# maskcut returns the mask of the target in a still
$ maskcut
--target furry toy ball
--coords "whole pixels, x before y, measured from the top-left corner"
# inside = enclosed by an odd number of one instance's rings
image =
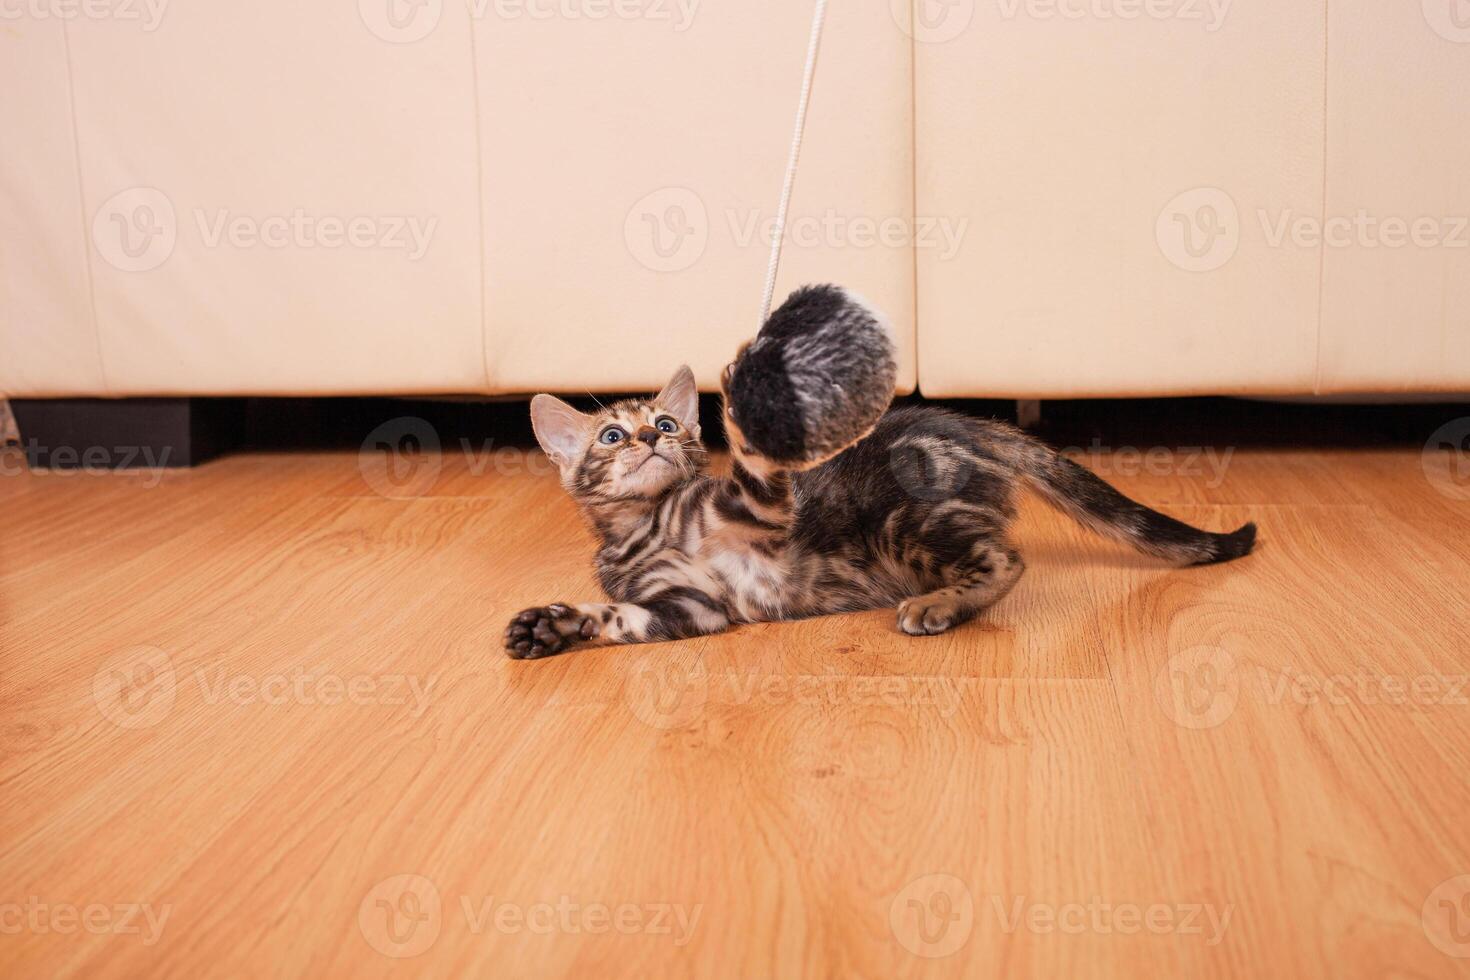
[[[897,378],[895,348],[885,319],[847,291],[835,286],[823,285],[799,288],[777,309],[728,370],[725,388],[728,408],[747,445],[774,462],[794,466],[811,466],[828,459],[863,437],[879,421],[892,400]]]

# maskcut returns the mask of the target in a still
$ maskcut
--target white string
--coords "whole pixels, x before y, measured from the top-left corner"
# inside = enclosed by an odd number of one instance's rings
[[[764,325],[770,315],[779,268],[786,223],[804,135],[807,112],[809,105],[824,23],[827,0],[816,0],[807,56],[791,148],[776,218],[772,248],[764,290],[759,327]]]

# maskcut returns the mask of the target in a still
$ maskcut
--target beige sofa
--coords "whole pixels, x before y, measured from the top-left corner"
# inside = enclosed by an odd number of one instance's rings
[[[755,323],[767,244],[804,54],[810,4],[788,0],[352,0],[223,4],[190,0],[0,0],[0,396],[577,392],[650,387],[686,358],[706,385]],[[903,386],[934,395],[1040,397],[1204,393],[1440,392],[1470,389],[1470,18],[1462,0],[907,0],[832,4],[780,285],[823,279],[848,284],[888,310],[901,336]]]

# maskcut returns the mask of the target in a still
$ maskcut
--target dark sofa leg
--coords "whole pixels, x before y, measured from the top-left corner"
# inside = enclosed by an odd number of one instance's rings
[[[29,466],[35,469],[82,469],[97,470],[195,467],[237,446],[243,439],[245,413],[243,399],[167,398],[138,398],[134,399],[96,399],[14,400],[10,401]]]

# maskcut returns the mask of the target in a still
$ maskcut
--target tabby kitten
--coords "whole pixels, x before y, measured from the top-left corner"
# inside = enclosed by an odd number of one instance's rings
[[[1094,475],[1011,426],[923,406],[891,409],[865,438],[821,465],[799,472],[778,468],[746,447],[727,407],[724,415],[733,464],[731,478],[707,475],[694,377],[684,366],[653,399],[620,401],[594,414],[584,414],[551,395],[539,395],[531,402],[534,432],[599,540],[595,572],[612,603],[561,603],[527,609],[513,618],[503,637],[510,657],[533,660],[583,645],[661,641],[714,633],[740,623],[775,621],[896,606],[898,629],[916,636],[942,633],[988,609],[1013,589],[1025,566],[1009,535],[1018,490],[1025,485],[1090,529],[1174,564],[1207,564],[1249,555],[1257,532],[1251,523],[1228,535],[1201,531],[1130,500]]]

